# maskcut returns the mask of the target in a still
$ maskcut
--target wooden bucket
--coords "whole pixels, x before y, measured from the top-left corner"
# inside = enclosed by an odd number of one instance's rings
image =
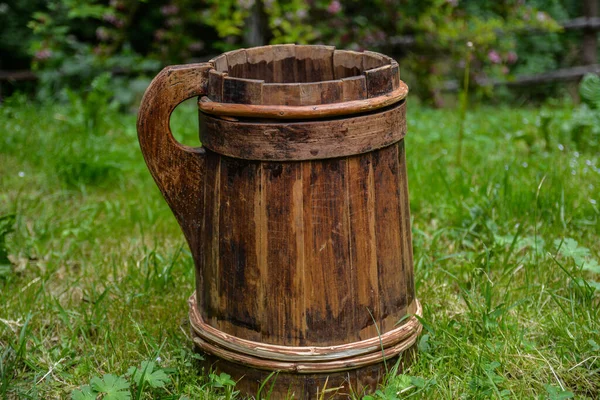
[[[422,312],[414,293],[412,250],[404,143],[407,86],[399,79],[398,63],[378,53],[345,51],[326,46],[279,45],[232,51],[205,63],[166,67],[153,81],[143,97],[138,120],[139,140],[147,165],[182,228],[194,258],[196,269],[196,292],[190,298],[190,319],[195,345],[206,353],[212,366],[233,376],[243,393],[255,396],[263,380],[270,376],[271,398],[314,398],[328,388],[327,397],[374,390],[386,371],[413,346],[422,327],[414,316]],[[181,101],[199,95],[202,148],[190,148],[176,143],[169,129],[169,115]]]

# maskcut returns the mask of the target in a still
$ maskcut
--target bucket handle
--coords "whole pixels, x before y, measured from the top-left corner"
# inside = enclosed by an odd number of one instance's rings
[[[153,79],[143,96],[138,114],[137,129],[141,149],[147,165],[157,185],[176,217],[193,252],[197,251],[199,236],[199,220],[202,212],[203,194],[203,180],[205,165],[205,151],[203,147],[191,147],[180,144],[173,136],[169,124],[171,113],[182,102],[190,98],[206,95],[208,83],[208,72],[213,66],[209,63],[200,63],[166,67]]]

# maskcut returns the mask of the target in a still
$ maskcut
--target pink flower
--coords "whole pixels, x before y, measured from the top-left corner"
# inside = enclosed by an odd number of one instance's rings
[[[199,41],[197,41],[190,44],[189,43],[188,49],[192,51],[201,51],[204,47],[204,43]]]
[[[158,29],[154,34],[154,38],[158,41],[160,41],[165,38],[166,34],[166,31],[162,29]]]
[[[515,52],[511,51],[507,54],[506,60],[507,59],[508,64],[513,64],[518,60],[518,56]]]
[[[327,9],[327,11],[331,14],[336,14],[341,11],[342,7],[340,2],[337,0],[333,0],[329,5]]]
[[[543,22],[547,20],[547,14],[541,11],[539,11],[538,13],[537,11],[536,17],[539,22]]]
[[[173,27],[181,25],[183,21],[181,20],[183,19],[176,17],[172,17],[174,18],[168,18],[165,22],[166,26],[171,27]]]
[[[106,14],[103,16],[103,20],[110,23],[115,26],[119,28],[121,28],[124,24],[123,20],[119,18],[113,14]]]
[[[125,5],[122,1],[118,0],[110,0],[109,4],[111,8],[113,8],[121,11],[125,10]]]
[[[166,5],[161,7],[160,10],[162,14],[166,16],[178,14],[179,8],[175,5],[169,4],[171,5]]]
[[[307,17],[308,14],[306,10],[305,9],[301,9],[296,12],[296,17],[301,20]]]
[[[47,59],[51,58],[52,54],[52,53],[48,48],[37,51],[36,54],[35,52],[34,58],[39,61],[47,60]]]
[[[110,37],[110,35],[108,31],[104,27],[100,27],[96,29],[96,36],[98,40],[103,41],[107,41]]]
[[[501,58],[498,52],[494,50],[491,50],[488,54],[488,58],[492,63],[497,64],[501,63]]]

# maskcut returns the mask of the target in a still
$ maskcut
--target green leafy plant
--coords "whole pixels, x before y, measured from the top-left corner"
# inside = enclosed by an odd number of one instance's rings
[[[547,392],[549,400],[564,400],[572,398],[574,398],[574,396],[573,392],[562,389],[549,384],[544,385],[544,386]]]
[[[132,397],[132,388],[130,382],[126,378],[128,376],[136,389],[135,398],[140,400],[147,389],[163,389],[170,379],[165,370],[157,367],[153,361],[143,361],[140,367],[130,367],[125,377],[121,377],[110,374],[105,374],[102,378],[96,377],[92,378],[89,385],[85,385],[80,388],[73,391],[71,395],[72,400],[90,400],[94,399],[113,400],[130,400]]]
[[[582,268],[582,269],[597,273],[600,273],[600,265],[596,259],[591,254],[590,250],[584,246],[580,246],[577,241],[571,238],[566,238],[564,239],[557,239],[553,242],[557,248],[559,253],[565,257],[570,258],[574,261],[577,266]]]
[[[593,74],[587,74],[580,83],[579,88],[579,93],[581,98],[582,104],[578,106],[572,114],[570,119],[564,122],[561,127],[564,134],[569,136],[578,151],[585,152],[596,152],[600,147],[600,76]]]
[[[164,370],[157,368],[155,363],[151,361],[143,361],[140,367],[130,367],[127,373],[139,388],[141,391],[146,384],[153,388],[163,388],[170,380]]]
[[[593,74],[586,74],[580,83],[579,87],[579,91],[582,101],[586,104],[591,108],[596,110],[600,110],[600,76]]]
[[[6,236],[14,231],[15,215],[13,214],[9,214],[5,215],[0,215],[0,278],[6,277],[10,274],[11,270],[11,263],[8,257],[8,251],[6,241]]]
[[[96,0],[75,1],[71,0],[51,0],[43,8],[35,10],[28,25],[34,35],[30,43],[31,65],[38,77],[38,96],[43,99],[57,99],[66,100],[67,94],[64,89],[86,90],[97,77],[108,72],[111,76],[111,96],[115,97],[120,105],[129,105],[140,98],[149,80],[149,76],[155,74],[161,65],[154,57],[146,58],[132,47],[131,40],[136,37],[129,30],[141,2],[125,1],[115,1],[105,4]],[[144,86],[139,84],[140,79],[145,82]],[[132,75],[137,78],[129,79]]]
[[[218,375],[214,373],[209,374],[210,385],[215,388],[223,390],[225,393],[225,398],[228,400],[235,398],[238,392],[234,390],[235,386],[235,382],[230,375],[225,373],[221,373]]]
[[[590,251],[587,247],[581,246],[573,238],[567,238],[563,239],[555,239],[554,244],[557,249],[558,253],[574,262],[576,266],[591,273],[600,275],[600,265],[596,259],[592,255]],[[587,284],[600,292],[600,282],[593,280],[587,280]]]
[[[105,374],[102,378],[96,377],[92,378],[89,385],[85,385],[80,389],[74,390],[71,395],[72,400],[94,400],[100,398],[106,400],[131,400],[131,394],[129,390],[129,382],[122,378],[111,374]]]

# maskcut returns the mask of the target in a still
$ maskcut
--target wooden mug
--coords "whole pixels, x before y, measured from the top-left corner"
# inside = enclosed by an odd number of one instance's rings
[[[378,53],[345,51],[326,46],[277,45],[231,51],[205,63],[166,67],[152,82],[144,95],[138,117],[139,142],[150,172],[180,224],[193,256],[196,270],[196,291],[190,298],[190,319],[195,345],[207,354],[208,363],[238,379],[238,388],[248,395],[256,394],[263,380],[270,378],[271,398],[315,398],[327,385],[328,395],[341,397],[373,390],[396,360],[403,360],[422,329],[416,317],[422,311],[414,293],[412,249],[404,143],[407,86],[399,79],[398,63]],[[185,147],[174,140],[169,127],[170,114],[179,103],[191,97],[199,97],[202,148]]]

